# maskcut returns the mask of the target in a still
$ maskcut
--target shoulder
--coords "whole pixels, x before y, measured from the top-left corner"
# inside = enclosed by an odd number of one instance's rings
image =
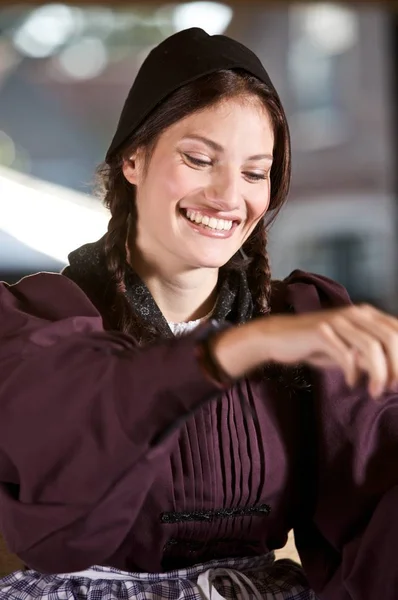
[[[0,281],[0,308],[3,320],[14,315],[23,313],[50,320],[57,320],[77,316],[95,317],[99,313],[80,288],[73,281],[61,274],[55,273],[43,272],[24,277],[16,283],[11,285]]]
[[[89,334],[97,334],[103,332],[102,318],[94,306],[76,284],[60,274],[52,273],[40,273],[23,278],[15,284],[0,283],[0,365],[4,369],[4,358],[7,362],[11,357],[15,357],[19,360],[45,347],[53,346],[59,342],[70,340],[79,340],[75,343],[82,343],[82,333]]]
[[[324,309],[341,307],[351,304],[351,300],[347,291],[341,284],[325,276],[307,272],[300,270],[296,270],[283,280],[272,282],[271,309],[272,313],[281,313],[290,312],[301,313]]]

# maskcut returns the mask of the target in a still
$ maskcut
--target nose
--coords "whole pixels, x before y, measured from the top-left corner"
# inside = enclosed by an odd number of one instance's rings
[[[222,211],[230,211],[238,209],[240,205],[240,192],[239,188],[240,180],[240,174],[236,174],[226,170],[215,175],[206,190],[206,200],[212,208]]]

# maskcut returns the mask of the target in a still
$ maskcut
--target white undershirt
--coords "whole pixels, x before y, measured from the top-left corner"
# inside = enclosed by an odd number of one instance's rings
[[[178,337],[179,336],[190,333],[192,331],[202,323],[209,319],[214,311],[214,307],[206,316],[196,320],[185,322],[177,322],[179,323],[171,322],[167,322],[173,334]]]

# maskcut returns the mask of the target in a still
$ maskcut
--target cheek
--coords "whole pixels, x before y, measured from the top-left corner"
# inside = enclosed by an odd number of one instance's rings
[[[191,169],[181,162],[180,157],[173,157],[156,164],[156,173],[154,174],[153,181],[156,181],[156,187],[163,197],[165,196],[170,199],[174,199],[177,201],[198,187],[200,187],[200,172]]]
[[[163,166],[156,174],[156,184],[158,197],[166,199],[170,202],[177,202],[193,191],[197,187],[197,183],[192,175],[193,171],[189,169],[184,165],[177,163],[169,163]]]
[[[249,210],[249,221],[257,221],[267,212],[270,202],[270,186],[267,184],[266,186],[262,186],[257,190],[248,198],[247,202]]]

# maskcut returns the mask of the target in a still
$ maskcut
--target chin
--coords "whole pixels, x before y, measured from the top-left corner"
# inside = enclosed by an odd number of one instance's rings
[[[195,262],[199,268],[218,269],[224,266],[231,258],[231,256],[223,257],[218,256],[216,257],[204,257],[203,255],[199,257],[198,256]]]
[[[201,262],[201,263],[199,266],[199,268],[214,269],[218,269],[224,266],[225,262],[219,263],[221,262],[211,262],[205,263]]]

